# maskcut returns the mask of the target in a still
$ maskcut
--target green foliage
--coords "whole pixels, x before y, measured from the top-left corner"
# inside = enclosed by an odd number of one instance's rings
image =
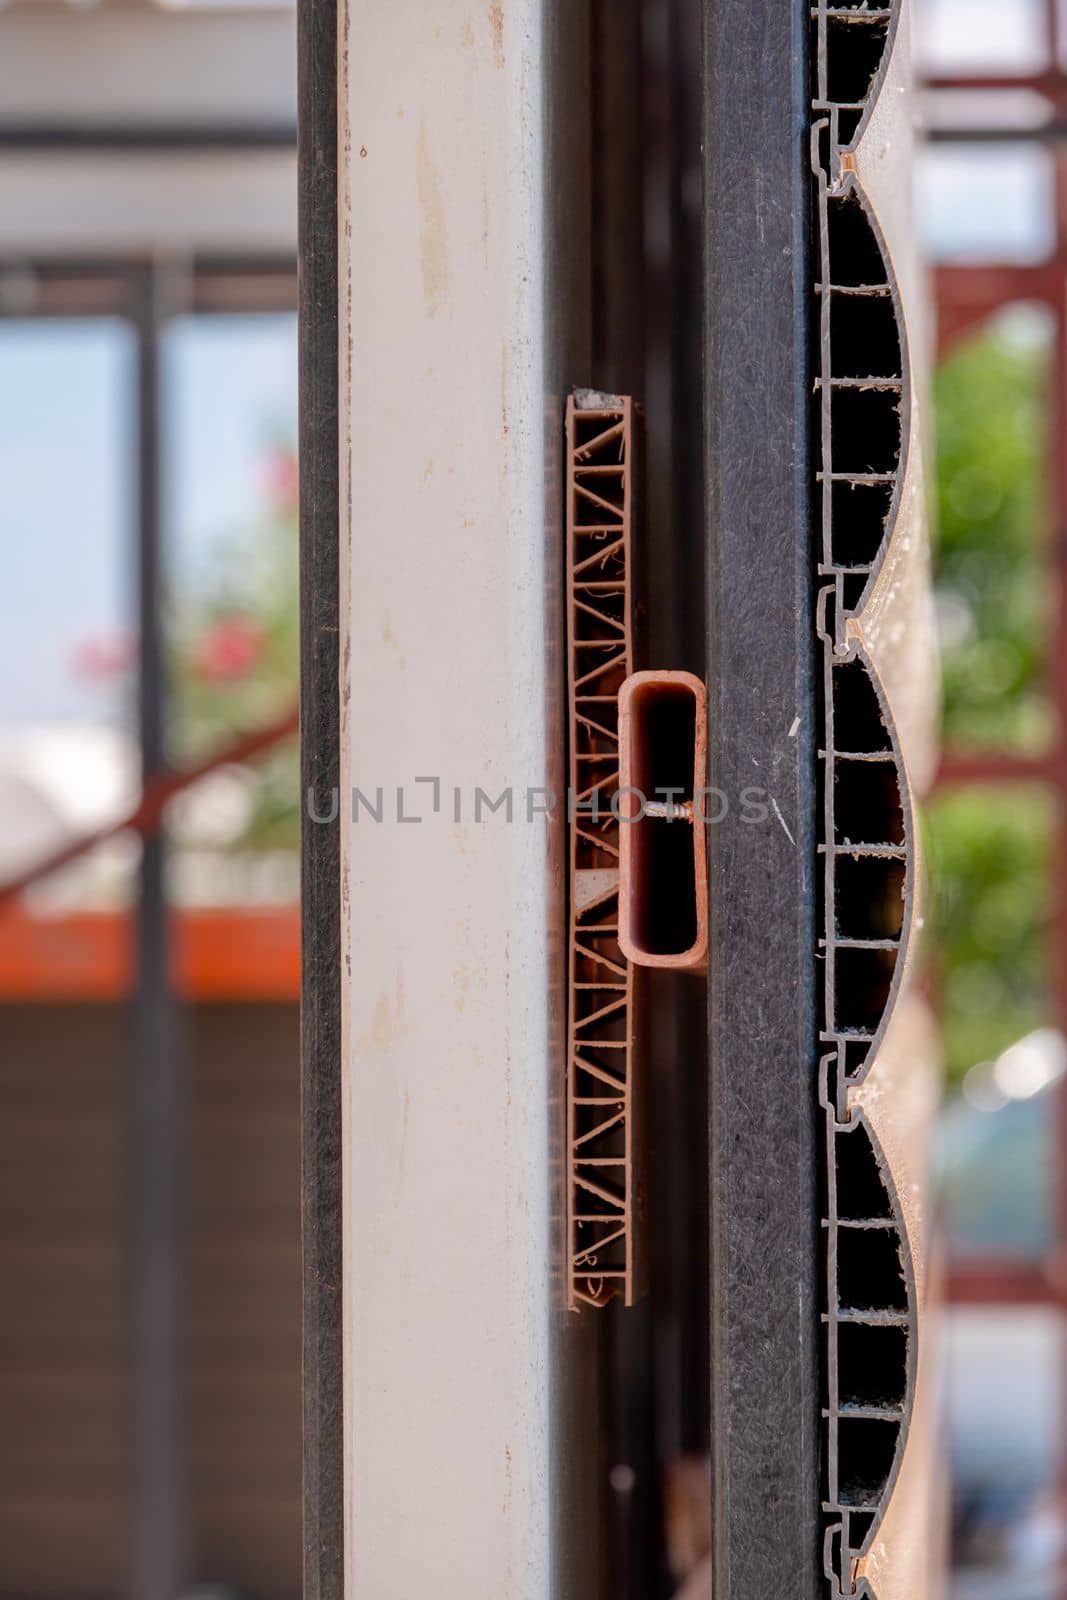
[[[940,367],[935,384],[937,468],[936,519],[939,532],[936,581],[943,628],[944,736],[949,747],[1035,749],[1050,742],[1050,719],[1040,682],[1053,602],[1043,568],[1043,531],[1047,523],[1045,472],[1049,432],[1048,408],[1050,328],[1038,312],[1020,307],[961,345]]]
[[[1048,745],[1054,732],[1042,682],[1053,601],[1045,561],[1051,324],[1031,308],[1016,308],[958,347],[940,367],[935,384],[937,561],[936,581],[942,637],[945,748],[949,750],[1036,751]],[[926,806],[927,862],[933,893],[929,956],[939,997],[948,1077],[951,1082],[1048,1019],[1044,986],[1055,800],[1039,787],[999,786],[945,791]]]
[[[976,1062],[992,1059],[1011,1043],[1048,1019],[1044,996],[1044,962],[1050,911],[1050,871],[1056,814],[1055,799],[1046,791],[1036,787],[999,785],[946,791],[928,804],[925,814],[926,864],[933,891],[933,936],[928,951],[934,985],[939,992],[944,1050],[949,1080],[958,1081]]]

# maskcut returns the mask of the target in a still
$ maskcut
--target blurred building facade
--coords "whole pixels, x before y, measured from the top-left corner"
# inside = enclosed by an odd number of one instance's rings
[[[0,1546],[0,1593],[25,1596],[172,1595],[199,1586],[280,1600],[300,1590],[300,1332],[297,827],[292,715],[296,700],[295,21],[291,7],[33,4],[0,12],[0,512],[11,625],[0,648],[0,879],[10,885],[57,851],[105,831],[102,841],[0,903],[0,1188]],[[179,774],[206,760],[215,770],[186,793]],[[258,730],[267,735],[253,762],[239,758]]]
[[[936,300],[937,591],[945,685],[943,766],[927,815],[932,875],[930,981],[942,1016],[948,1083],[940,1141],[949,1303],[944,1350],[953,1469],[954,1588],[959,1597],[1050,1600],[1067,1593],[1067,1464],[1062,1445],[1065,1371],[1063,1250],[1066,1237],[1067,1107],[1063,1091],[1067,932],[1064,888],[1067,696],[1064,614],[1067,378],[1067,157],[1067,18],[1058,0],[927,0],[921,9],[929,141],[921,173],[920,197]]]

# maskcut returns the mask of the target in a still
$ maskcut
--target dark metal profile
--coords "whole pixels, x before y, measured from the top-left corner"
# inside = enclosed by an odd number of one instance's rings
[[[93,119],[84,121],[28,120],[0,121],[0,151],[6,154],[33,154],[52,153],[74,156],[118,153],[131,155],[202,153],[228,154],[238,151],[291,151],[296,141],[296,130],[288,121],[225,121],[206,123],[151,121],[108,121]]]
[[[339,771],[339,581],[337,5],[331,0],[303,0],[298,9],[300,618],[302,841],[301,1109],[302,1125],[304,1509],[303,1536],[303,1600],[340,1600],[343,1592],[341,1205],[341,1017]],[[331,820],[309,822],[309,795],[317,817]]]
[[[185,1199],[184,1101],[185,1091],[179,1008],[170,979],[166,880],[167,841],[158,830],[143,837],[137,907],[137,963],[129,1076],[130,1153],[129,1202],[131,1217],[129,1304],[132,1387],[133,1506],[129,1575],[130,1591],[139,1600],[165,1600],[181,1592],[188,1578],[189,1531],[182,1363],[184,1289],[182,1263]],[[160,416],[160,335],[165,306],[165,274],[147,265],[131,279],[127,292],[137,339],[138,559],[139,679],[138,722],[143,788],[166,768],[167,680],[162,613],[164,582]]]
[[[796,1600],[811,1600],[822,1591],[819,1513],[820,1283],[816,1129],[817,1089],[815,758],[816,661],[811,600],[810,497],[812,352],[807,0],[708,0],[704,7],[705,421],[710,781],[729,798],[725,818],[710,830],[709,1018],[711,1217],[711,1394],[714,1594],[722,1600],[756,1600],[786,1590]]]
[[[175,261],[124,254],[111,255],[3,257],[0,261],[0,319],[80,318],[111,315],[128,319],[136,331],[142,329],[146,274],[166,273],[167,290],[163,321],[182,315],[289,313],[296,307],[296,261],[290,254],[197,254]]]

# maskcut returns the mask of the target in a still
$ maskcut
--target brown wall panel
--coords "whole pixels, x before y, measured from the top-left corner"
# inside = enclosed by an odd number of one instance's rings
[[[130,1530],[124,1186],[128,1026],[122,1010],[108,1006],[10,1006],[0,1012],[0,1306],[0,1595],[85,1596],[112,1593],[124,1586]],[[297,1595],[300,1587],[300,1344],[299,1139],[297,1012],[292,1005],[193,1007],[185,1018],[188,1078],[185,1374],[186,1449],[191,1521],[190,1580],[220,1582],[265,1600]]]

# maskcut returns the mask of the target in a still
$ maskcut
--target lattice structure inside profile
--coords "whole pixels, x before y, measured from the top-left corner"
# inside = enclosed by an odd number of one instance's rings
[[[893,1177],[871,1125],[851,1098],[874,1064],[900,985],[913,896],[913,826],[902,757],[889,706],[852,618],[861,618],[885,557],[899,509],[909,436],[910,378],[903,313],[891,261],[853,158],[882,86],[899,19],[899,7],[819,2],[812,7],[814,76],[811,139],[816,221],[816,476],[817,626],[822,657],[820,849],[823,857],[820,956],[823,968],[820,1080],[821,1132],[824,1156],[825,1342],[823,1527],[825,1575],[831,1595],[872,1594],[860,1566],[877,1535],[901,1463],[914,1387],[916,1295],[908,1242]]]
[[[566,1102],[566,1249],[568,1306],[602,1306],[617,1295],[630,1305],[634,1295],[633,1176],[633,970],[619,946],[619,824],[614,803],[620,785],[618,691],[632,670],[631,558],[634,476],[633,406],[630,398],[580,391],[569,398],[566,411],[566,501],[570,823],[568,976],[569,982]]]
[[[862,1112],[854,1109],[845,1121],[838,1120],[835,1106],[824,1098],[827,1206],[825,1217],[829,1303],[826,1319],[827,1366],[824,1555],[825,1572],[833,1595],[869,1593],[869,1584],[856,1578],[856,1564],[873,1542],[898,1467],[913,1385],[914,1353],[914,1288],[898,1203],[878,1144]]]

